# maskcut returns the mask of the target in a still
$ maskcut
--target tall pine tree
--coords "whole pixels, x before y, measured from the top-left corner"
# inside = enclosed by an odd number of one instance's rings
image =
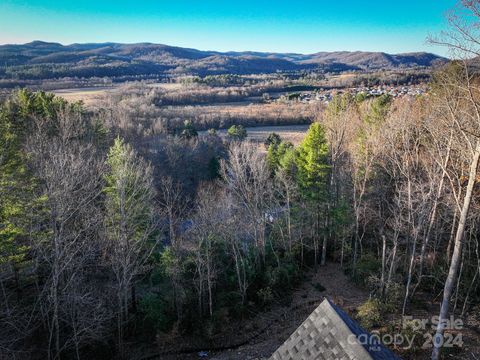
[[[118,299],[117,325],[118,329],[118,341],[120,356],[123,356],[123,346],[124,328],[129,318],[130,303],[135,307],[135,278],[142,274],[143,268],[149,258],[157,243],[154,204],[155,191],[153,185],[152,169],[132,148],[121,139],[117,137],[108,154],[107,163],[109,170],[105,178],[106,210],[105,221],[106,235],[109,243],[111,264],[116,280]]]
[[[319,240],[323,234],[322,266],[325,262],[326,254],[326,244],[327,238],[326,231],[326,227],[328,223],[328,185],[329,171],[330,167],[328,163],[329,155],[329,149],[325,134],[325,129],[320,123],[314,123],[310,127],[304,140],[299,147],[297,155],[297,177],[300,190],[302,196],[311,209],[313,214],[312,223],[312,235],[315,267],[318,263]]]

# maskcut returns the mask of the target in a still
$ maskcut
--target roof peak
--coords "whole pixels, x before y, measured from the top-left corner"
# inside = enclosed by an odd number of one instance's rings
[[[381,344],[378,338],[373,336],[365,330],[355,321],[329,299],[325,297],[321,303],[273,355],[270,360],[302,359],[306,360],[329,359],[388,360],[399,360],[400,358]]]

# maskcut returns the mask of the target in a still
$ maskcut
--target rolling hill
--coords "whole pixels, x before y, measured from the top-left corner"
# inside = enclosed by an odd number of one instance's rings
[[[138,76],[168,74],[189,74],[196,75],[219,74],[241,74],[287,72],[302,70],[320,69],[324,71],[369,70],[430,67],[443,63],[448,59],[429,53],[390,54],[379,52],[320,52],[311,54],[253,52],[227,52],[207,51],[150,43],[125,44],[115,43],[77,44],[66,45],[40,41],[36,41],[20,45],[0,45],[0,79],[50,79],[66,77],[121,76]]]

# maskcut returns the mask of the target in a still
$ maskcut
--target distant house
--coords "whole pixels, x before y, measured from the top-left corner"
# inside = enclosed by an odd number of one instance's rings
[[[378,339],[367,332],[338,307],[326,298],[268,360],[341,360],[400,360],[400,358],[381,344]]]
[[[288,210],[288,207],[286,206],[282,206],[284,207],[279,207],[271,209],[264,214],[265,216],[265,220],[270,223],[273,223],[278,220],[282,218]]]

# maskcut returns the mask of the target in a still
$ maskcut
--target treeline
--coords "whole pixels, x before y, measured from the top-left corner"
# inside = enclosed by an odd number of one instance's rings
[[[379,85],[403,86],[415,84],[428,83],[431,79],[433,69],[421,69],[419,70],[405,69],[402,71],[387,71],[389,70],[370,72],[355,72],[346,76],[332,74],[328,76],[326,81],[324,81],[325,86],[340,87],[340,88],[347,87],[380,86]]]
[[[250,97],[259,97],[266,93],[282,90],[286,83],[282,81],[270,81],[260,82],[256,84],[249,84],[233,85],[227,84],[223,85],[214,85],[218,80],[220,84],[224,77],[218,76],[210,76],[202,79],[192,78],[193,83],[189,83],[189,77],[181,81],[181,86],[173,86],[167,89],[160,86],[138,82],[139,83],[128,84],[121,87],[111,94],[114,101],[130,96],[144,98],[148,95],[156,106],[170,106],[193,105],[211,104],[233,102],[246,100]],[[231,77],[225,77],[227,80]]]
[[[127,62],[98,59],[95,61],[84,63],[71,64],[67,63],[62,64],[41,64],[23,65],[0,67],[0,75],[3,79],[22,80],[45,80],[77,77],[80,78],[103,77],[111,77],[142,76],[147,77],[151,75],[160,76],[170,67],[153,63],[145,62]]]

